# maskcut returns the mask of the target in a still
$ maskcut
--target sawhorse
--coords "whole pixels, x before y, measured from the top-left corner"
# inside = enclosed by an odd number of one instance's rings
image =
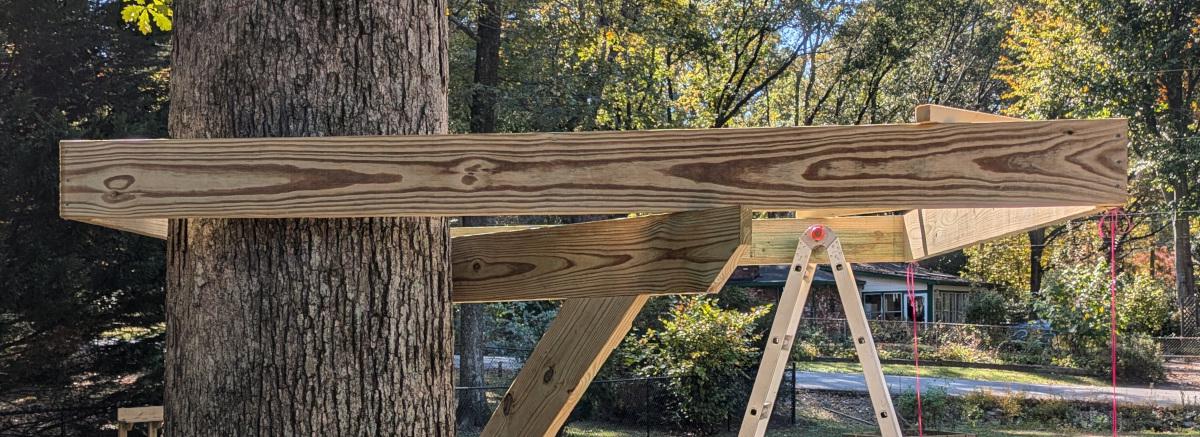
[[[740,429],[739,437],[762,437],[766,431],[780,382],[788,360],[796,331],[803,312],[817,264],[811,260],[814,249],[824,248],[833,272],[844,311],[852,333],[857,354],[861,363],[878,424],[883,437],[902,437],[902,431],[885,382],[877,352],[850,264],[845,259],[841,244],[836,235],[824,225],[814,225],[801,235],[778,306]]]

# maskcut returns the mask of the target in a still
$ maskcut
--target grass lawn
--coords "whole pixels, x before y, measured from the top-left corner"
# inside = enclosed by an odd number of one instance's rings
[[[1096,386],[1108,386],[1107,382],[1100,378],[1085,376],[1049,374],[1009,370],[932,366],[921,366],[921,377],[955,378],[988,381],[1039,384],[1066,384]],[[797,361],[796,365],[797,369],[803,371],[829,372],[840,373],[861,373],[861,366],[857,363],[829,362],[811,362]],[[883,364],[883,372],[888,375],[915,376],[915,370],[913,365]]]

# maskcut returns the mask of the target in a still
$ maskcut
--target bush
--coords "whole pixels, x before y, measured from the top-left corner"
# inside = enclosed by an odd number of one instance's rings
[[[754,331],[755,322],[769,311],[769,306],[760,306],[746,313],[718,308],[713,299],[702,297],[682,298],[661,322],[662,330],[648,330],[642,336],[626,342],[621,353],[628,367],[639,376],[669,376],[661,410],[666,413],[668,423],[678,429],[710,434],[724,428],[727,417],[740,417],[752,378],[744,371],[756,364],[760,353],[753,345],[759,340]]]
[[[922,423],[928,427],[943,422],[948,415],[949,397],[944,387],[934,387],[923,391],[921,398]],[[917,424],[916,397],[915,391],[906,390],[897,397],[895,404],[898,414],[911,424]]]
[[[965,316],[967,323],[975,324],[994,325],[999,325],[1003,324],[1007,321],[1008,311],[1008,306],[1004,297],[993,291],[983,291],[974,293],[968,306]]]
[[[1027,419],[1051,425],[1069,425],[1069,419],[1073,412],[1072,406],[1068,401],[1061,399],[1043,399],[1032,401],[1028,407],[1025,414]]]
[[[1118,367],[1117,372],[1119,378],[1146,382],[1157,382],[1162,381],[1166,378],[1161,346],[1152,338],[1144,334],[1125,334],[1118,338]],[[1108,365],[1103,367],[1108,368],[1111,364],[1111,359],[1109,355]]]
[[[1056,351],[1055,365],[1073,365],[1098,372],[1108,373],[1110,368],[1110,286],[1109,272],[1106,262],[1092,265],[1070,265],[1054,271],[1048,277],[1041,298],[1037,304],[1038,314],[1047,319],[1057,335],[1052,344]],[[1144,278],[1140,275],[1123,273],[1118,277],[1117,328],[1119,333],[1118,358],[1118,377],[1141,381],[1159,381],[1165,377],[1161,349],[1150,337],[1169,317],[1165,293],[1156,280]]]

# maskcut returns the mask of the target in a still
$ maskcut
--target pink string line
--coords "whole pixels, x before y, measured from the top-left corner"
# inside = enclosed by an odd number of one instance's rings
[[[1109,237],[1110,295],[1110,349],[1112,390],[1111,397],[1112,436],[1118,436],[1117,378],[1117,340],[1116,305],[1117,272],[1116,268],[1117,258],[1116,252],[1117,240],[1117,226],[1121,213],[1118,207],[1104,213],[1099,220],[1099,228],[1101,239]]]
[[[908,295],[912,317],[913,325],[912,329],[913,333],[913,350],[915,374],[915,385],[918,435],[923,436],[922,404],[921,395],[918,338],[917,306],[915,296],[915,284],[914,263],[910,262],[907,267],[906,272],[906,282]]]

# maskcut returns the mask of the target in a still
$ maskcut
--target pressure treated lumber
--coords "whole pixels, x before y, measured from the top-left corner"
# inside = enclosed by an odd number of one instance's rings
[[[452,245],[453,275],[453,301],[458,302],[476,302],[572,298],[640,294],[681,294],[715,292],[713,285],[723,283],[751,242],[749,210],[736,207],[723,208],[558,226],[540,229],[477,235],[455,239]]]
[[[165,240],[167,235],[168,223],[168,219],[145,219],[141,218],[129,219],[95,219],[85,218],[78,221],[95,225],[155,238]]]
[[[163,421],[163,406],[147,406],[143,407],[118,408],[117,415],[117,420],[120,422],[132,423],[155,422],[159,422]]]
[[[822,224],[838,232],[852,263],[899,262],[908,261],[906,231],[903,219],[900,215],[888,216],[873,216],[795,219],[761,219],[752,221],[753,242],[749,251],[739,261],[739,265],[758,265],[787,264],[791,262],[800,236],[811,225]],[[814,262],[827,263],[824,252],[814,253]]]
[[[910,259],[922,259],[942,254],[992,239],[1029,231],[1098,212],[1102,207],[1077,206],[1073,207],[1007,208],[935,209],[914,210],[904,214],[903,219],[906,231]]]
[[[823,224],[839,231],[851,261],[857,263],[886,262],[899,262],[909,260],[908,238],[903,218],[898,215],[888,216],[837,217],[793,219],[758,219],[751,222],[753,240],[750,247],[739,259],[739,265],[787,264],[797,242],[797,236],[812,224]],[[166,219],[86,219],[88,223],[136,233],[162,239],[166,238]],[[466,244],[466,237],[473,238],[478,235],[551,228],[556,226],[548,225],[516,225],[512,226],[460,227],[450,228],[456,247]],[[818,260],[824,263],[824,253],[816,255]],[[506,247],[495,247],[495,251],[505,251]]]
[[[927,209],[907,211],[904,215],[751,220],[752,244],[738,260],[738,265],[760,265],[787,264],[798,240],[797,236],[812,224],[823,224],[838,231],[849,261],[854,263],[901,262],[926,258],[990,240],[1062,222],[1102,210],[1103,206],[1081,206],[1077,207]],[[165,229],[155,225],[162,219],[88,219],[89,223],[136,232],[158,238],[165,238]],[[474,236],[555,227],[530,225],[524,226],[460,227],[450,228],[456,247]],[[823,251],[813,258],[820,263],[826,262]],[[487,250],[505,251],[505,246]]]
[[[519,372],[480,436],[499,437],[553,436],[558,432],[608,356],[629,330],[634,319],[647,300],[647,295],[596,298],[576,298],[566,300],[555,319]],[[722,280],[713,285],[719,288],[723,284]]]
[[[915,113],[917,123],[926,122],[949,123],[977,123],[1022,121],[1022,119],[995,114],[986,113],[932,104],[925,104],[916,106]]]
[[[1119,204],[1125,200],[1127,121],[1116,119],[852,126],[519,134],[176,140],[63,141],[61,149],[61,215],[66,218],[303,217],[348,217],[403,215],[510,215],[680,211],[739,205],[761,210],[1007,207]]]

